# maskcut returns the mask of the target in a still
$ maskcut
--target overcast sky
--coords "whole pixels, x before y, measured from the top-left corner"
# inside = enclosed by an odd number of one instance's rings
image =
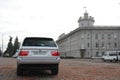
[[[14,42],[15,37],[18,36],[20,42],[24,37],[29,36],[40,36],[51,37],[57,40],[59,35],[63,33],[68,33],[73,30],[77,28],[78,28],[78,22],[77,22],[80,16],[83,16],[83,14],[85,11],[86,10],[82,7],[86,7],[86,9],[90,16],[94,17],[95,21],[95,25],[120,25],[120,0],[0,0],[0,47],[2,43],[2,37],[4,41],[4,45],[6,45],[7,44],[9,40],[9,36],[12,36]]]

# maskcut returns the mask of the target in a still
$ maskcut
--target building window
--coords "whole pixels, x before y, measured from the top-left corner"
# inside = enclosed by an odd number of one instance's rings
[[[96,52],[96,53],[95,57],[99,57],[99,52]]]
[[[98,47],[98,45],[100,44],[96,43],[96,47]]]
[[[95,37],[95,39],[98,39],[98,34],[96,34]]]
[[[119,55],[120,57],[120,53],[119,51]]]
[[[111,35],[109,33],[108,35],[108,39],[111,39]]]
[[[90,43],[87,44],[88,48],[90,47]]]
[[[114,43],[114,48],[117,48],[117,43]]]
[[[102,34],[102,39],[104,39],[104,34]]]
[[[108,43],[108,48],[112,47],[111,46],[111,43]]]

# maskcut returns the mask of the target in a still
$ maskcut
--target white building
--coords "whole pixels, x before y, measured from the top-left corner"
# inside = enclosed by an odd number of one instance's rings
[[[59,50],[61,54],[62,57],[74,57],[78,58],[82,57],[83,58],[100,57],[103,55],[105,51],[120,50],[120,26],[94,26],[94,22],[95,22],[93,17],[89,16],[87,12],[85,12],[83,17],[80,17],[78,21],[79,25],[80,26],[76,29],[67,34],[61,35],[60,35],[58,40],[57,41],[58,47],[59,45]]]

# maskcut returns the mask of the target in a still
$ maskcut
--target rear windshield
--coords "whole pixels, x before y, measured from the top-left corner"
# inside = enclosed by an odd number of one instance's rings
[[[56,47],[56,45],[54,41],[52,40],[54,39],[48,38],[26,38],[23,43],[23,46],[34,46],[47,47]]]

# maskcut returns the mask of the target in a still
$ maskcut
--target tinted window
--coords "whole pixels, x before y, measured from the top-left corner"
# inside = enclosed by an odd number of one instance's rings
[[[117,54],[109,54],[109,56],[117,56]]]
[[[48,38],[26,38],[23,43],[23,46],[34,46],[47,47],[56,47],[56,45],[53,40],[54,39]]]

